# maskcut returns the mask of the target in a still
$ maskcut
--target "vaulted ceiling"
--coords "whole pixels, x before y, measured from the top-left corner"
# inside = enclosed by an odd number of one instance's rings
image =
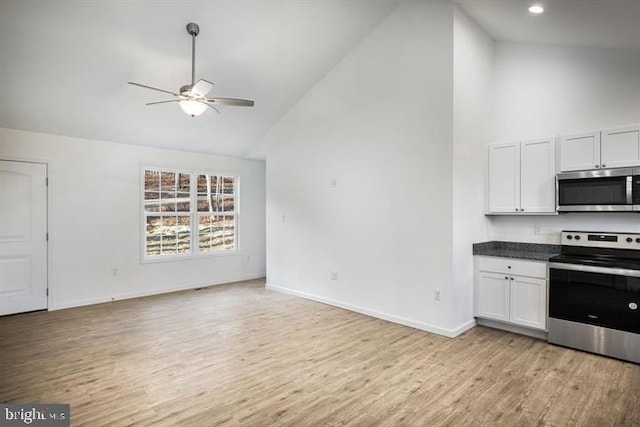
[[[247,156],[253,143],[392,10],[396,0],[320,0],[316,1],[264,0],[192,1],[140,0],[122,1],[0,0],[0,126],[63,135],[237,156]],[[191,37],[185,29],[187,22],[199,23],[200,33],[197,38],[196,79],[203,78],[214,83],[213,96],[253,99],[254,108],[220,106],[220,116],[211,110],[196,118],[189,117],[175,104],[145,106],[146,102],[165,100],[172,96],[128,85],[126,81],[134,81],[176,92],[191,80]]]
[[[260,158],[263,154],[254,147],[265,132],[272,126],[345,55],[403,0],[228,0],[206,1],[148,0],[110,1],[68,0],[0,0],[0,126],[62,135],[236,156]],[[457,4],[495,39],[525,42],[566,44],[640,49],[640,0],[541,0],[548,10],[541,16],[532,16],[525,10],[531,2],[515,0],[455,0]],[[255,108],[220,106],[221,115],[209,110],[201,117],[192,118],[181,112],[176,104],[145,106],[146,102],[165,100],[172,96],[126,85],[129,80],[173,91],[190,82],[191,40],[185,28],[188,22],[199,23],[201,31],[197,39],[196,79],[203,78],[215,83],[214,96],[254,99]]]

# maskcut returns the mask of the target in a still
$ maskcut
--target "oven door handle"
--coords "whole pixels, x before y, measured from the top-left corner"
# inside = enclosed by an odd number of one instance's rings
[[[635,270],[616,268],[593,266],[578,264],[574,264],[558,263],[552,262],[548,264],[550,269],[565,270],[594,273],[607,274],[612,275],[623,276],[640,277],[640,270]]]

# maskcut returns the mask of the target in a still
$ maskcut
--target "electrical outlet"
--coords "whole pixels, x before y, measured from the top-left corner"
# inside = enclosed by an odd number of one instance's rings
[[[336,272],[331,272],[331,276],[330,274],[331,280],[336,281],[338,280],[338,273]]]
[[[286,222],[286,215],[284,214],[282,214],[281,219],[282,222]]]
[[[440,289],[435,289],[434,294],[434,300],[439,301],[441,300],[441,296]]]
[[[338,184],[337,183],[337,178],[336,180],[335,178],[331,180],[330,187],[333,188],[337,188]]]
[[[111,271],[111,275],[114,276],[118,276],[119,274],[119,269],[117,268],[112,268]]]
[[[541,228],[540,224],[536,224],[538,223],[534,224],[534,235],[540,235],[541,233]]]

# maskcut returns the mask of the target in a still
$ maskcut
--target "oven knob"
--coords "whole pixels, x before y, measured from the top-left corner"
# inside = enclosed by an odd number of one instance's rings
[[[567,239],[570,240],[574,238],[570,235],[567,235]]]
[[[638,307],[638,305],[634,302],[630,303],[629,304],[629,308],[632,310],[636,310]]]
[[[636,243],[640,243],[640,238],[636,238]]]
[[[580,236],[578,235],[576,235],[575,238],[575,240],[580,240]]]
[[[629,243],[630,243],[634,240],[633,239],[629,237],[625,240]]]

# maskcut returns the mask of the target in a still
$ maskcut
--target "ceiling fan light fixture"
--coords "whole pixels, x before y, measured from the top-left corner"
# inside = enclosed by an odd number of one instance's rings
[[[538,4],[533,4],[535,5],[531,5],[528,9],[530,13],[535,14],[540,14],[544,12],[544,9],[542,5]]]
[[[187,114],[193,117],[201,115],[206,109],[207,105],[201,102],[193,100],[183,100],[179,102],[179,104],[182,110]]]

